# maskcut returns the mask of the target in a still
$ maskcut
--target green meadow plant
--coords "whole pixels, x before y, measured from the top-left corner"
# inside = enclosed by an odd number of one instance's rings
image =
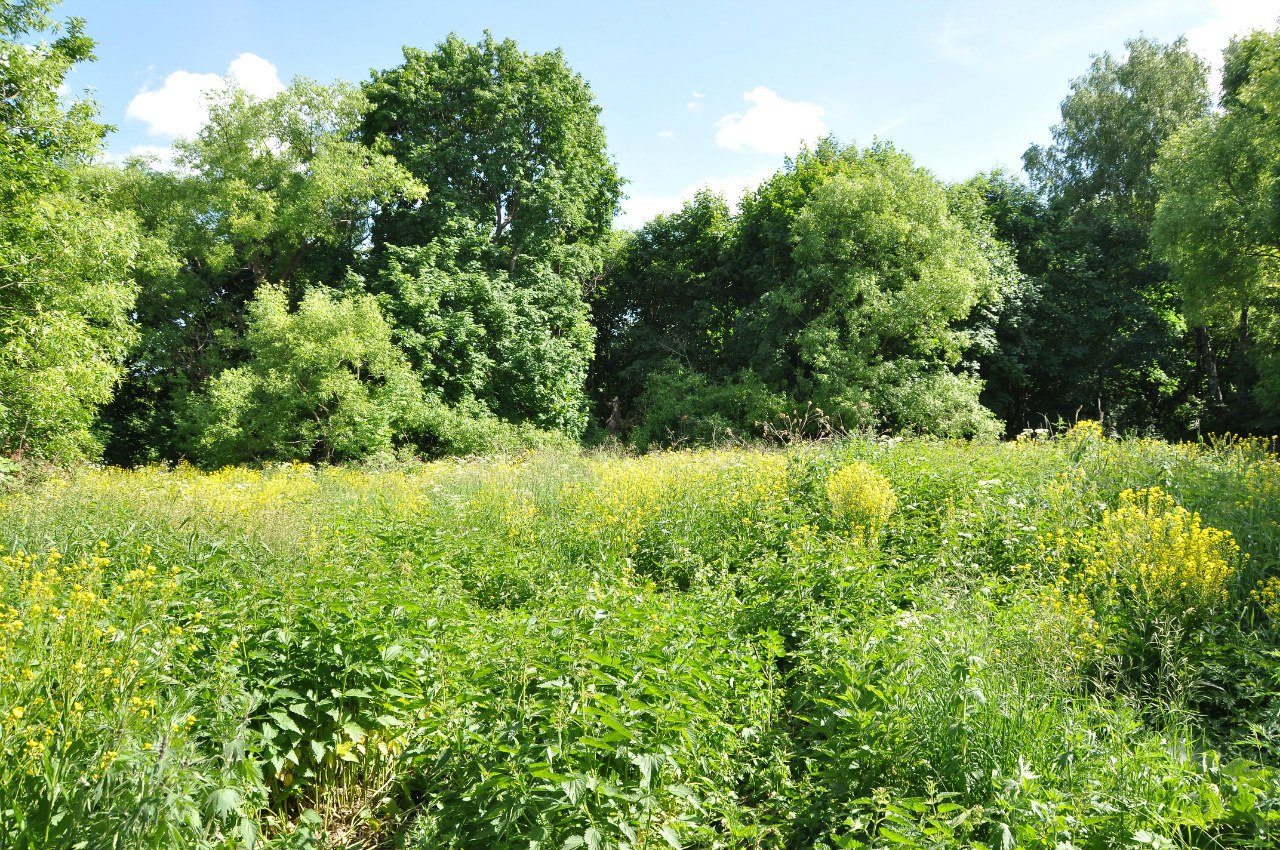
[[[1110,438],[1084,424],[1058,437],[999,443],[853,437],[817,445],[615,456],[542,451],[426,463],[384,460],[362,467],[77,469],[22,481],[0,500],[0,847],[497,848],[1264,847],[1274,843],[1280,811],[1278,696],[1280,466],[1261,444],[1235,440],[1184,445]]]

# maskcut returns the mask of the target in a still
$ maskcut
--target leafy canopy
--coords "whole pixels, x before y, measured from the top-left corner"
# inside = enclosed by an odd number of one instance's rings
[[[915,429],[945,434],[991,433],[995,423],[978,401],[981,384],[961,358],[972,340],[961,324],[978,304],[994,304],[1017,273],[1007,249],[996,240],[977,193],[948,189],[892,146],[881,144],[861,150],[826,140],[813,151],[806,151],[743,200],[741,213],[731,217],[723,200],[707,193],[693,198],[680,212],[654,220],[624,246],[596,300],[603,363],[594,377],[598,393],[631,393],[618,403],[639,406],[638,441],[754,430],[759,419],[772,419],[787,408],[815,404],[845,427]]]
[[[233,89],[211,107],[209,122],[194,139],[177,143],[180,172],[162,172],[139,160],[121,169],[102,169],[95,177],[98,191],[113,204],[138,216],[155,239],[136,273],[142,289],[138,314],[144,337],[130,361],[128,379],[104,418],[112,437],[108,455],[117,462],[133,462],[151,455],[172,458],[182,455],[184,403],[213,376],[242,361],[246,304],[262,284],[281,285],[295,304],[309,285],[340,285],[364,252],[377,208],[397,197],[422,198],[423,188],[388,156],[371,151],[358,141],[358,126],[367,104],[359,88],[343,83],[324,85],[300,78],[279,95],[263,101]]]
[[[1087,73],[1072,82],[1049,146],[1030,146],[1023,158],[1032,186],[1046,202],[1049,234],[1024,269],[1040,279],[1040,296],[1028,323],[1029,333],[1048,343],[1025,368],[1036,397],[1035,419],[1073,419],[1080,409],[1099,410],[1117,427],[1184,429],[1195,416],[1193,348],[1186,337],[1177,290],[1150,247],[1150,230],[1158,190],[1152,172],[1158,150],[1179,128],[1205,114],[1209,105],[1206,66],[1181,40],[1165,44],[1141,37],[1127,42],[1125,57],[1096,56]]]
[[[408,431],[420,410],[420,388],[402,353],[391,340],[391,330],[370,295],[339,299],[320,289],[308,291],[294,313],[288,310],[286,294],[280,286],[262,286],[248,308],[245,364],[219,373],[194,404],[193,419],[197,431],[193,444],[194,454],[210,467],[245,462],[300,460],[331,462],[356,459],[392,448],[397,435]]]
[[[1157,248],[1173,270],[1190,322],[1234,340],[1260,368],[1255,392],[1272,422],[1280,412],[1280,358],[1273,353],[1280,334],[1276,308],[1280,303],[1280,133],[1280,33],[1258,32],[1232,43],[1225,56],[1223,109],[1183,128],[1162,150],[1156,173],[1162,189],[1153,234]]]
[[[474,46],[452,35],[430,52],[406,46],[402,65],[374,75],[365,88],[373,107],[364,122],[365,140],[387,150],[430,189],[425,202],[390,205],[379,219],[378,241],[400,245],[426,245],[459,220],[470,222],[499,246],[499,259],[512,271],[521,256],[545,257],[550,246],[600,240],[609,231],[621,194],[621,182],[608,155],[598,107],[586,82],[566,65],[560,52],[525,54],[513,40],[496,41],[489,33]]]
[[[363,125],[366,142],[390,154],[428,188],[426,199],[406,199],[381,206],[374,229],[375,254],[368,281],[397,325],[397,337],[422,375],[426,391],[447,406],[478,410],[509,422],[580,435],[587,421],[585,378],[594,343],[583,294],[599,276],[608,235],[621,193],[621,182],[608,156],[597,104],[586,82],[566,65],[561,53],[526,54],[511,40],[498,42],[489,35],[473,46],[452,35],[430,52],[406,47],[402,65],[374,75],[365,88],[372,105]]]
[[[51,2],[29,0],[0,6],[0,400],[0,452],[68,459],[95,454],[99,449],[90,429],[98,406],[108,401],[120,372],[120,361],[136,332],[128,319],[136,294],[127,272],[138,246],[138,233],[131,217],[106,212],[77,190],[72,175],[99,153],[105,128],[96,122],[94,104],[84,100],[65,107],[58,91],[73,65],[93,58],[93,41],[83,34],[83,22],[73,18],[60,28],[49,16]],[[57,38],[29,44],[30,37],[48,32]]]

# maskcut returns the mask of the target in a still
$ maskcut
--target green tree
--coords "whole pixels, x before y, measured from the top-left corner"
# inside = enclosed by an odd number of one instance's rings
[[[947,188],[903,154],[882,143],[863,150],[824,140],[814,151],[805,151],[743,200],[741,213],[731,217],[722,199],[699,195],[677,213],[656,219],[634,236],[607,275],[597,306],[604,357],[594,383],[597,393],[614,391],[638,408],[637,442],[748,432],[782,412],[815,404],[845,427],[911,429],[943,434],[991,434],[995,422],[977,400],[981,385],[965,356],[976,336],[962,326],[976,306],[997,304],[1004,289],[1019,277],[1006,248],[996,239],[977,191]]]
[[[811,400],[849,426],[906,429],[950,435],[992,433],[995,422],[978,401],[981,384],[976,375],[957,369],[970,339],[960,326],[977,304],[999,299],[999,275],[1009,265],[972,197],[952,197],[932,175],[889,146],[877,145],[847,159],[848,167],[819,185],[794,222],[796,272],[791,281],[767,294],[767,313],[799,328],[795,338],[796,368],[790,381],[797,399]]]
[[[400,197],[422,198],[423,189],[391,157],[371,151],[359,141],[358,126],[367,103],[359,88],[341,83],[325,86],[301,78],[275,98],[260,100],[235,89],[211,107],[209,122],[194,139],[177,143],[180,173],[158,172],[142,161],[122,169],[103,168],[94,176],[96,191],[116,206],[135,212],[154,239],[137,273],[142,289],[138,314],[144,337],[130,360],[128,379],[103,419],[110,436],[109,457],[118,462],[181,455],[184,401],[214,375],[242,360],[246,304],[263,283],[279,284],[295,303],[309,285],[342,286],[369,241],[375,209]]]
[[[621,182],[608,155],[598,107],[586,82],[566,65],[561,53],[525,54],[512,39],[496,42],[489,33],[475,46],[452,35],[430,52],[406,46],[402,65],[374,75],[365,88],[373,106],[363,123],[367,141],[389,151],[430,189],[426,200],[387,205],[378,219],[377,240],[390,245],[424,245],[451,230],[458,219],[470,222],[499,247],[492,258],[513,272],[522,257],[546,258],[549,248],[565,244],[598,241],[608,233],[621,195]]]
[[[1181,129],[1162,150],[1156,171],[1162,190],[1153,229],[1155,245],[1171,267],[1181,292],[1188,322],[1196,329],[1207,365],[1211,393],[1237,410],[1230,424],[1240,427],[1274,427],[1280,420],[1280,320],[1280,177],[1280,32],[1258,32],[1232,43],[1225,54],[1223,108]],[[1261,408],[1250,410],[1249,390]]]
[[[998,240],[1010,248],[1018,273],[1003,275],[1001,298],[977,305],[966,325],[974,343],[966,354],[976,360],[984,385],[980,401],[1006,424],[1008,436],[1042,425],[1037,416],[1042,410],[1034,369],[1060,341],[1043,339],[1034,332],[1052,249],[1053,232],[1046,202],[1026,184],[1005,171],[977,175],[964,184],[966,190],[977,193]]]
[[[598,281],[622,184],[608,155],[598,107],[586,82],[565,64],[561,53],[525,54],[512,40],[498,42],[488,35],[474,46],[452,35],[431,52],[406,47],[402,65],[374,75],[365,89],[373,105],[363,124],[367,143],[389,153],[428,188],[427,197],[382,205],[374,230],[376,253],[368,279],[397,326],[398,337],[422,374],[428,392],[455,406],[478,402],[481,410],[512,423],[529,423],[580,435],[587,418],[585,378],[593,343],[584,293]]]
[[[325,462],[353,460],[393,448],[397,436],[412,431],[422,414],[420,384],[391,338],[391,330],[371,295],[337,298],[320,288],[306,293],[295,312],[289,312],[286,292],[278,285],[264,285],[247,308],[246,363],[220,372],[192,403],[193,454],[209,467],[248,462],[303,460]]]
[[[1071,207],[1100,201],[1115,207],[1120,214],[1146,223],[1152,218],[1159,191],[1151,171],[1162,143],[1183,125],[1206,113],[1210,104],[1206,67],[1181,38],[1168,46],[1144,37],[1126,41],[1127,56],[1121,61],[1107,53],[1095,57],[1087,73],[1071,83],[1070,93],[1061,104],[1061,122],[1052,129],[1053,145],[1030,147],[1024,155],[1025,167],[1037,189]]]
[[[0,6],[0,392],[0,452],[69,459],[98,453],[99,447],[90,430],[96,409],[110,399],[120,372],[120,362],[134,334],[129,318],[136,294],[127,272],[139,244],[133,219],[103,210],[77,190],[73,173],[98,155],[106,128],[95,121],[96,108],[86,100],[64,107],[58,91],[74,64],[92,59],[94,42],[83,34],[83,21],[72,18],[61,28],[50,18],[51,2],[29,0]],[[58,37],[31,44],[31,37],[48,32]]]
[[[548,263],[527,261],[513,274],[484,262],[493,244],[466,227],[461,233],[420,247],[386,247],[380,272],[371,281],[397,326],[396,337],[421,376],[426,391],[448,407],[496,416],[502,420],[580,435],[586,424],[585,380],[594,337],[574,275],[558,273]]]
[[[722,253],[731,243],[735,225],[725,199],[708,191],[701,191],[677,212],[658,216],[622,242],[603,282],[592,295],[592,317],[597,336],[592,381],[598,414],[609,417],[615,397],[620,409],[633,410],[643,394],[649,374],[665,370],[668,360],[705,375],[718,373],[725,365],[728,344],[743,305],[724,274]]]
[[[1168,45],[1142,38],[1127,42],[1128,55],[1122,62],[1106,53],[1094,60],[1088,73],[1073,82],[1061,108],[1062,122],[1053,128],[1053,145],[1030,147],[1023,158],[1034,189],[1048,202],[1053,237],[1034,320],[1034,335],[1057,342],[1028,368],[1045,417],[1071,419],[1082,407],[1091,413],[1101,407],[1111,423],[1118,427],[1179,432],[1196,419],[1196,399],[1188,397],[1195,350],[1185,333],[1177,289],[1150,247],[1150,231],[1158,190],[1151,171],[1160,147],[1180,127],[1207,113],[1209,98],[1205,66],[1181,40]]]

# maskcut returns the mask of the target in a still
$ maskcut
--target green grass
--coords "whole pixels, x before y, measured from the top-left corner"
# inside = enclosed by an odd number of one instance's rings
[[[410,848],[917,847],[1270,847],[1280,823],[1280,779],[1275,770],[1280,720],[1280,606],[1265,582],[1280,575],[1280,462],[1256,441],[1194,446],[1105,439],[1085,425],[1058,439],[1007,444],[855,440],[778,452],[730,451],[611,457],[552,452],[389,469],[76,470],[11,488],[0,505],[0,847],[405,847]],[[1156,497],[1125,513],[1122,491],[1159,488],[1196,519]],[[1130,531],[1143,526],[1190,529],[1182,542]],[[1193,543],[1220,561],[1191,570]]]

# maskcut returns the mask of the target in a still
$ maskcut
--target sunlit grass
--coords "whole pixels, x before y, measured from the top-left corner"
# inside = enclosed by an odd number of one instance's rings
[[[1182,846],[1267,846],[1276,820],[1275,727],[1280,466],[1261,443],[1230,440],[1204,446],[1109,440],[1086,424],[1060,439],[997,443],[856,440],[777,451],[668,452],[629,458],[550,453],[372,469],[287,465],[257,470],[79,468],[0,496],[0,842],[3,846],[274,847],[737,847],[970,846],[1106,847],[1144,841]]]

